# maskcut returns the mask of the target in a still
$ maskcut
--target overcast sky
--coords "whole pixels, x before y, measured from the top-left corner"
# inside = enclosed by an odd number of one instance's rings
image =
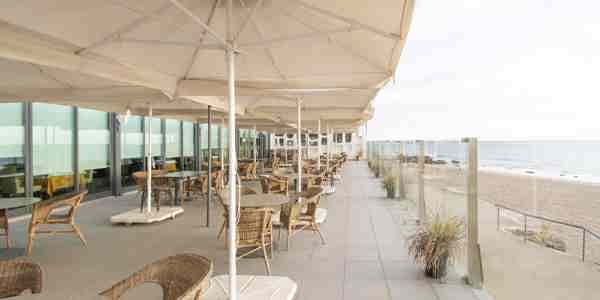
[[[368,124],[368,139],[442,139],[475,136],[484,139],[600,139],[600,39],[600,1],[588,0],[500,0],[417,0],[411,31],[397,70],[395,82],[380,92],[375,101],[375,116]]]

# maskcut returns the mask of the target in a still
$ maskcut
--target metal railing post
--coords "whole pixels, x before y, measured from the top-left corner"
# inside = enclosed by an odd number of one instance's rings
[[[500,207],[497,207],[497,231],[499,231],[500,227]]]

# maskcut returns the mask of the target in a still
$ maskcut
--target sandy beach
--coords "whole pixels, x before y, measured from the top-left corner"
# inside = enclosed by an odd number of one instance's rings
[[[560,225],[546,224],[548,232],[565,243],[567,252],[562,252],[530,242],[525,243],[522,236],[515,235],[510,230],[522,227],[523,217],[517,214],[503,211],[500,220],[500,231],[497,230],[497,210],[494,204],[499,204],[533,214],[583,226],[600,233],[600,186],[594,184],[556,178],[539,177],[534,174],[481,170],[479,174],[479,213],[480,237],[486,289],[497,299],[590,299],[588,296],[600,293],[600,288],[597,284],[600,280],[600,241],[588,236],[586,250],[586,263],[581,263],[581,230],[576,230]],[[439,213],[449,215],[466,216],[466,175],[464,169],[448,166],[439,166],[427,165],[425,172],[425,196],[428,214]],[[407,198],[413,200],[417,198],[416,170],[413,165],[406,168]],[[540,232],[544,223],[529,219],[528,231]],[[459,260],[459,269],[463,268]]]

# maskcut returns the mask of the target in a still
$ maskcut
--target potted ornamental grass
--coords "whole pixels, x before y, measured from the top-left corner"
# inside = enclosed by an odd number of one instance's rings
[[[409,238],[409,255],[413,258],[415,262],[424,266],[425,275],[432,278],[438,279],[446,277],[448,265],[454,262],[463,247],[463,241],[465,237],[465,230],[464,221],[457,217],[444,218],[438,215],[429,219],[429,222],[420,227],[414,235]]]
[[[387,198],[393,198],[395,197],[396,187],[396,178],[391,172],[387,172],[384,176],[382,183],[382,187],[386,192]]]

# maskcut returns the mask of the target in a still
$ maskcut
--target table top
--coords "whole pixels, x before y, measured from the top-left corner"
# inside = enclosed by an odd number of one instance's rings
[[[155,177],[176,178],[198,177],[202,176],[207,175],[207,171],[175,171],[177,172],[173,172],[152,176]]]
[[[283,171],[276,171],[272,174],[279,176],[290,177],[298,177],[298,173],[297,172]],[[318,177],[318,175],[310,174],[303,173],[302,176],[303,177],[305,178]]]
[[[280,206],[290,201],[288,197],[282,194],[266,194],[261,193],[257,194],[247,195],[242,195],[241,198],[240,207],[245,208],[275,207]],[[223,199],[226,206],[229,202],[228,196]]]
[[[40,201],[41,201],[41,199],[36,197],[18,197],[14,198],[0,198],[0,209],[8,209],[22,207],[31,205]]]
[[[10,260],[19,257],[24,257],[26,256],[26,252],[24,248],[16,248],[12,247],[10,248],[0,248],[0,261],[3,260]]]
[[[238,275],[237,278],[238,291],[241,299],[252,300],[261,300],[265,299],[278,300],[292,300],[297,292],[297,283],[287,277],[273,276]],[[211,278],[209,288],[202,294],[201,298],[209,300],[225,300],[229,299],[229,275],[220,275]]]

